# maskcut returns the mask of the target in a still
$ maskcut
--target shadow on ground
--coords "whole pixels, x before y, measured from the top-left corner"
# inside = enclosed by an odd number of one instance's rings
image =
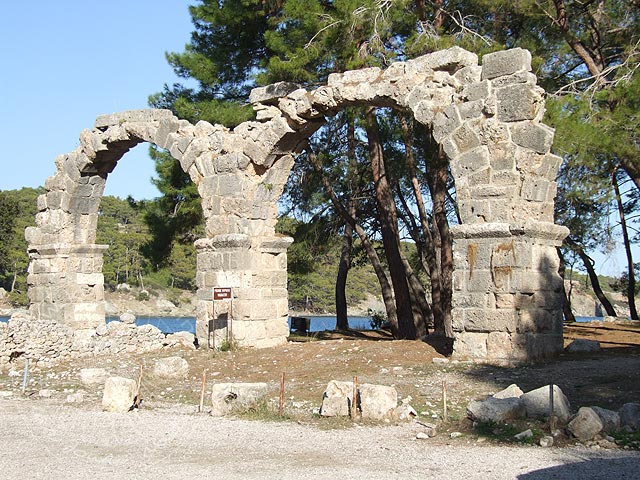
[[[619,479],[637,479],[640,467],[640,457],[634,456],[629,457],[611,458],[592,458],[579,462],[566,464],[542,469],[517,476],[518,480],[539,480],[562,479],[577,479],[584,480],[607,479],[614,478]]]

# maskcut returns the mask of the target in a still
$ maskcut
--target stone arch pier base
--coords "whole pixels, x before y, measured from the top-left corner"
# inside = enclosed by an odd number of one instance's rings
[[[562,160],[550,152],[554,131],[543,124],[544,94],[531,71],[531,55],[526,50],[516,49],[485,55],[480,66],[476,55],[457,47],[394,64],[384,70],[377,67],[329,75],[328,84],[309,91],[287,82],[254,89],[250,96],[257,118],[231,129],[201,121],[193,125],[165,110],[132,111],[100,116],[92,129],[81,132],[79,148],[56,159],[57,172],[45,182],[45,193],[39,197],[35,227],[26,230],[31,260],[28,279],[31,315],[37,320],[50,319],[81,329],[92,329],[104,323],[103,247],[95,243],[100,200],[108,176],[122,156],[137,143],[148,142],[168,151],[194,181],[202,200],[206,236],[196,241],[198,302],[197,329],[200,344],[211,339],[217,343],[230,334],[239,345],[265,347],[287,341],[287,249],[292,239],[275,234],[277,205],[295,158],[311,134],[323,126],[327,119],[348,106],[365,105],[394,108],[410,114],[428,129],[450,161],[462,225],[454,227],[454,304],[455,352],[461,356],[497,360],[532,360],[558,353],[562,349],[561,282],[557,272],[558,259],[555,248],[569,231],[553,223],[555,176]],[[214,288],[233,288],[233,302],[213,302]]]

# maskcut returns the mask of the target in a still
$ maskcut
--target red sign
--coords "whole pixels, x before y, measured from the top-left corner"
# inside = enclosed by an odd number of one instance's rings
[[[229,287],[226,287],[222,288],[214,288],[213,298],[216,300],[231,299],[232,297],[232,289]]]

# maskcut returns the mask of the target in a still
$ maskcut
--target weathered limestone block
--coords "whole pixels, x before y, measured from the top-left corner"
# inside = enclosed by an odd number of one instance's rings
[[[583,442],[591,440],[599,433],[603,430],[604,426],[599,417],[590,407],[581,407],[578,412],[568,424],[567,429],[571,434]]]
[[[461,333],[456,334],[456,337],[454,345],[454,355],[464,358],[487,358],[487,342],[488,334],[462,331]]]
[[[359,386],[359,406],[361,410],[361,414],[363,419],[381,420],[393,418],[398,403],[397,392],[395,388],[389,386],[369,384],[363,384]]]
[[[349,416],[353,402],[353,382],[338,381],[332,380],[328,384],[323,394],[322,405],[320,409],[320,415],[328,417],[341,416]]]
[[[618,411],[620,418],[620,427],[624,429],[628,430],[632,432],[636,432],[640,430],[640,403],[629,402],[623,405]]]
[[[217,383],[213,385],[211,396],[212,406],[211,415],[216,416],[221,416],[250,407],[258,403],[264,399],[268,393],[268,383]]]
[[[478,64],[478,58],[476,54],[467,51],[459,47],[455,46],[448,49],[427,54],[408,61],[407,63],[413,66],[417,66],[421,69],[427,68],[427,69],[447,71],[447,72],[454,73],[465,67],[476,67]]]
[[[137,383],[132,379],[121,377],[111,377],[106,379],[103,393],[102,404],[104,410],[111,412],[128,412],[132,407],[137,391]]]
[[[514,124],[509,126],[513,142],[521,147],[529,149],[541,154],[547,154],[551,148],[554,133],[553,129],[542,124],[532,124],[528,122]]]
[[[550,406],[550,389],[548,385],[525,393],[520,397],[524,403],[528,417],[532,418],[541,417],[548,417]],[[553,413],[560,421],[564,422],[568,421],[570,414],[570,405],[568,400],[558,385],[554,385],[553,390],[554,406]]]
[[[520,398],[524,392],[516,384],[512,384],[507,387],[499,392],[498,392],[491,397],[499,399],[512,398]]]
[[[603,425],[603,431],[609,433],[613,433],[619,430],[620,426],[620,416],[618,412],[595,406],[591,406],[591,410],[597,414],[599,418]]]
[[[596,352],[600,350],[600,342],[592,340],[584,339],[575,339],[564,349],[569,353],[585,353]]]
[[[497,119],[506,122],[515,122],[525,120],[532,120],[536,117],[541,107],[542,99],[539,91],[536,87],[526,84],[512,85],[496,90],[497,104]]]
[[[505,422],[524,418],[526,413],[523,402],[517,397],[500,398],[490,397],[482,401],[471,401],[467,407],[467,416],[473,420],[484,422]]]
[[[515,48],[510,50],[496,52],[484,55],[482,59],[482,79],[493,79],[501,76],[510,75],[522,71],[531,71],[531,55],[529,51],[519,48]]]
[[[261,103],[267,105],[277,105],[279,99],[300,88],[298,84],[287,82],[279,82],[277,83],[252,89],[249,96],[249,100],[251,104]]]

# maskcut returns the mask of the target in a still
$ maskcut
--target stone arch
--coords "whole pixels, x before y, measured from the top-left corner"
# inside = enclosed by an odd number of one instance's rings
[[[57,173],[46,181],[46,193],[40,197],[36,227],[26,232],[31,256],[29,286],[32,314],[38,318],[50,317],[77,327],[92,328],[104,320],[102,275],[101,271],[103,246],[95,245],[97,210],[106,179],[126,150],[145,140],[168,150],[195,182],[202,199],[207,237],[194,242],[198,252],[197,279],[198,293],[197,336],[206,337],[207,319],[214,318],[213,287],[233,287],[233,335],[241,345],[270,346],[287,341],[286,250],[292,239],[275,235],[276,206],[301,145],[331,116],[347,106],[361,104],[390,107],[412,112],[417,121],[429,126],[451,162],[463,224],[454,228],[454,326],[458,354],[493,359],[531,359],[556,353],[562,348],[560,288],[555,248],[568,231],[553,224],[554,179],[561,160],[550,152],[554,131],[540,122],[544,111],[543,93],[531,71],[529,51],[516,49],[486,55],[480,67],[476,55],[456,47],[407,61],[394,63],[385,70],[376,67],[330,75],[326,85],[310,91],[285,82],[255,89],[249,97],[257,113],[256,121],[244,122],[232,130],[200,121],[195,126],[162,110],[136,111],[98,117],[94,128],[81,133],[81,147],[56,159]]]

